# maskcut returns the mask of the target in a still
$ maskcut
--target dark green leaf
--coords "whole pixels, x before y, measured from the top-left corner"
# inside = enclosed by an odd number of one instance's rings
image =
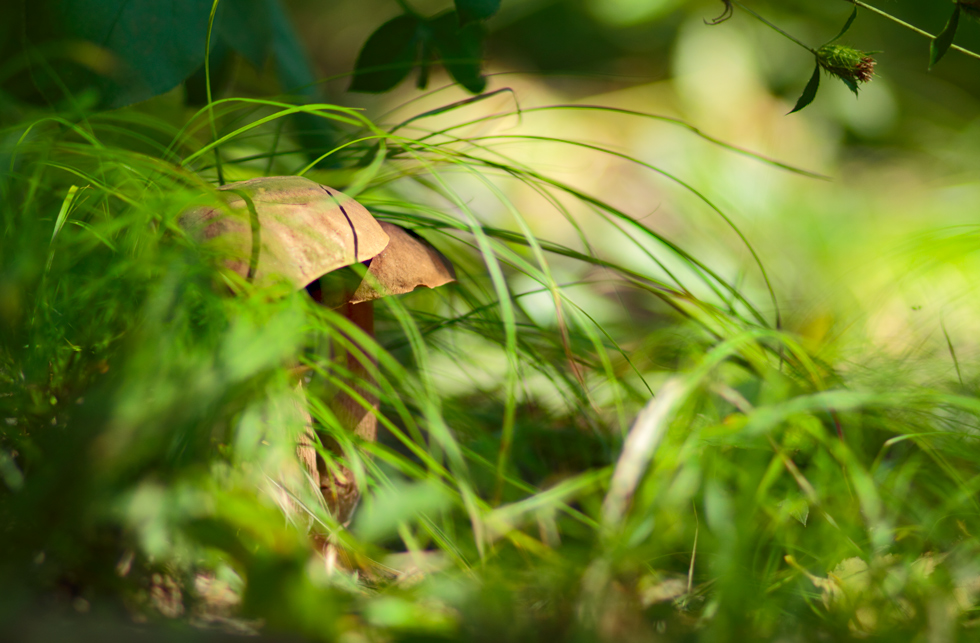
[[[857,96],[859,95],[859,88],[856,81],[850,78],[844,77],[839,77],[840,79],[848,88],[851,91]]]
[[[956,5],[952,14],[943,31],[931,42],[930,49],[930,70],[939,62],[946,53],[952,44],[958,27],[959,18],[961,10],[959,5]]]
[[[212,0],[40,0],[24,3],[27,40],[36,43],[45,41],[82,40],[94,43],[114,55],[115,63],[112,68],[79,78],[74,70],[57,70],[58,75],[80,83],[71,82],[67,88],[71,92],[94,86],[100,90],[102,106],[112,108],[128,105],[168,91],[183,81],[203,63],[208,20]]]
[[[839,33],[831,40],[827,44],[833,43],[839,39],[850,29],[854,22],[858,14],[857,6],[855,7]]]
[[[820,77],[820,65],[817,64],[811,77],[796,105],[790,114],[801,110],[814,101],[819,87]]]
[[[464,26],[472,22],[488,19],[496,13],[500,8],[501,0],[455,0],[456,11],[458,15],[460,25]]]
[[[23,22],[18,21],[15,32],[24,34],[23,42],[37,45],[62,41],[88,41],[105,50],[111,63],[96,67],[71,61],[45,61],[31,76],[41,79],[33,89],[47,100],[58,100],[94,87],[100,92],[100,107],[113,108],[135,103],[168,91],[198,71],[202,77],[208,21],[213,0],[34,0],[23,5]],[[238,0],[219,3],[211,39],[211,72],[213,89],[225,63],[231,62],[225,54],[230,47],[261,68],[273,47],[273,38],[278,35],[279,45],[290,42],[302,61],[291,65],[307,65],[304,54],[294,45],[299,40],[286,20],[284,36],[277,21],[283,15],[278,0]],[[203,94],[204,81],[196,78],[191,82],[193,93]],[[312,83],[312,75],[308,74],[302,84]],[[53,77],[59,78],[53,86],[48,80]]]
[[[300,44],[300,39],[284,10],[278,1],[273,0],[268,4],[272,35],[272,50],[275,57],[277,74],[282,91],[314,98],[318,92],[315,86],[316,79],[308,57]]]
[[[439,16],[430,21],[434,43],[441,55],[441,62],[455,81],[474,94],[482,93],[486,85],[486,80],[481,71],[482,57],[482,45],[485,32],[481,24],[472,22],[463,27],[459,27],[458,19],[455,11],[450,11]]]
[[[355,75],[348,91],[377,93],[387,91],[395,87],[407,76],[414,65],[417,57],[420,39],[419,29],[420,21],[416,16],[405,14],[393,19],[382,25],[370,36],[360,52],[355,67]]]

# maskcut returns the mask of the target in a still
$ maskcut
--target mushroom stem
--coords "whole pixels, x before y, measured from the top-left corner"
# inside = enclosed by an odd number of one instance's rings
[[[345,427],[362,439],[368,441],[375,441],[377,434],[377,417],[372,411],[357,402],[350,396],[345,393],[340,393],[338,401]],[[350,338],[353,344],[354,351],[347,351],[347,366],[353,382],[374,385],[373,376],[356,353],[363,353],[373,366],[377,364],[377,359],[372,350],[360,344],[354,338]],[[373,340],[374,336],[374,318],[373,301],[345,305],[345,316]],[[366,390],[363,386],[353,385],[354,390],[369,403],[371,409],[378,409],[378,398],[373,391]]]
[[[373,350],[364,346],[352,337],[348,337],[353,346],[347,352],[347,366],[353,391],[366,401],[368,405],[364,405],[345,392],[340,392],[334,399],[332,406],[342,428],[365,441],[375,441],[377,434],[377,421],[376,412],[380,402],[372,389],[373,377],[363,360],[361,353],[373,364],[377,363]],[[347,524],[360,498],[361,492],[351,471],[346,466],[329,465],[324,461],[320,470],[320,481],[321,491],[332,513],[340,523]],[[344,307],[344,315],[369,336],[374,338],[374,320],[373,301],[352,304],[347,302]],[[329,449],[340,456],[342,450],[335,440],[328,439],[324,442]]]

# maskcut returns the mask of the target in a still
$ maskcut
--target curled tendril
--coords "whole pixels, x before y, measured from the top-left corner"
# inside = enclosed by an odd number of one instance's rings
[[[709,21],[705,18],[704,22],[709,25],[717,25],[730,19],[734,13],[733,0],[722,0],[725,6],[723,13],[714,19]]]

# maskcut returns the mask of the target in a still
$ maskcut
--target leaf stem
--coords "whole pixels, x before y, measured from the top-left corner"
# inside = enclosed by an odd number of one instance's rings
[[[844,0],[844,1],[859,7],[866,9],[902,26],[914,32],[931,39],[935,39],[936,36],[879,9],[860,0]],[[976,59],[980,59],[980,54],[974,52],[954,44],[949,47]]]
[[[736,0],[733,0],[733,3],[756,18],[763,23],[801,47],[816,55],[816,50],[807,45],[779,27],[751,9]]]

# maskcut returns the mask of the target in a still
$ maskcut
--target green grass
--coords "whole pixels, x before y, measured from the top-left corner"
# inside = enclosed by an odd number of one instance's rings
[[[768,257],[753,250],[739,277],[712,258],[696,256],[628,211],[509,154],[512,145],[560,145],[637,162],[652,180],[689,191],[691,208],[731,225],[747,247],[752,242],[718,203],[680,176],[586,140],[469,133],[515,112],[474,117],[469,100],[392,124],[371,122],[355,109],[226,98],[193,115],[147,108],[69,117],[22,113],[1,131],[0,423],[0,622],[21,623],[72,613],[87,622],[130,621],[289,632],[316,640],[646,640],[936,640],[970,631],[978,585],[976,398],[960,381],[864,376],[855,365],[826,363],[806,341],[780,329],[779,293],[765,273]],[[259,288],[215,270],[222,259],[191,241],[177,222],[182,211],[215,200],[216,154],[225,180],[297,172],[353,194],[377,216],[417,230],[455,262],[459,283],[378,304],[376,383],[383,436],[377,444],[356,444],[340,430],[326,403],[339,390],[350,390],[349,374],[331,358],[330,346],[372,345],[345,318],[284,287]],[[302,429],[291,370],[299,363],[310,366],[305,401],[319,428],[343,444],[347,463],[370,490],[349,530],[342,529],[300,483],[292,447]],[[300,152],[288,115],[297,111],[329,121],[343,133],[334,149]],[[511,197],[516,184],[577,232],[577,244],[555,243]],[[361,567],[361,574],[327,573],[308,532],[336,541]],[[593,244],[596,226],[623,239],[623,254],[604,253]],[[275,500],[284,488],[303,510],[284,515]],[[411,565],[429,571],[409,580],[384,570]],[[796,169],[758,157],[776,172]],[[976,381],[965,362],[959,380]]]

